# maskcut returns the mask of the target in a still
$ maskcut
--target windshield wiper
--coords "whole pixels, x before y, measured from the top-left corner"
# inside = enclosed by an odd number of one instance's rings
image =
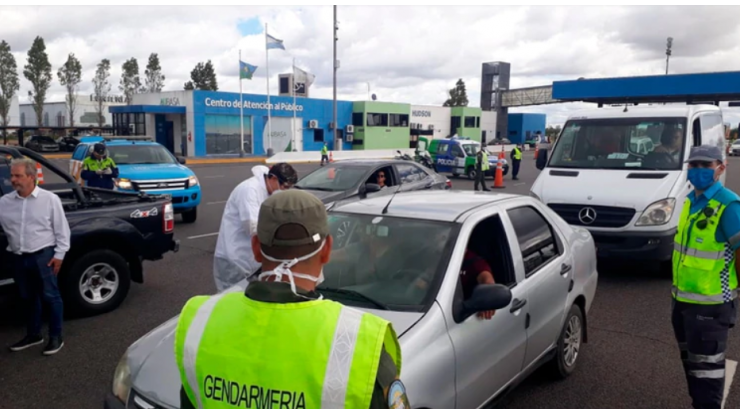
[[[341,294],[361,299],[376,306],[378,308],[384,310],[390,310],[386,305],[378,301],[359,292],[352,290],[338,288],[324,287],[317,287],[317,291],[321,292],[321,291],[325,292]]]

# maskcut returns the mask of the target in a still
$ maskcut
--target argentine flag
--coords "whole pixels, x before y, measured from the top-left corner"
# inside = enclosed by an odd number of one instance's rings
[[[271,35],[267,34],[267,42],[266,47],[268,50],[271,49],[280,49],[285,50],[285,48],[283,44],[283,41],[273,37]]]

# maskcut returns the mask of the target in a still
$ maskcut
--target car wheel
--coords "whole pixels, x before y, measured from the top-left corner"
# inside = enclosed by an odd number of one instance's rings
[[[470,167],[467,171],[467,177],[471,180],[475,180],[476,176],[476,171],[474,168]]]
[[[188,211],[182,213],[182,218],[184,223],[194,223],[197,219],[197,208],[193,208],[192,210]]]
[[[73,313],[83,315],[93,315],[106,313],[117,308],[125,298],[130,288],[130,271],[127,261],[119,254],[110,250],[103,249],[90,252],[76,259],[67,272],[61,278],[65,304]]]
[[[571,375],[576,367],[582,342],[584,326],[582,310],[578,305],[573,304],[569,312],[557,343],[556,355],[550,364],[550,372],[557,378],[564,379]]]

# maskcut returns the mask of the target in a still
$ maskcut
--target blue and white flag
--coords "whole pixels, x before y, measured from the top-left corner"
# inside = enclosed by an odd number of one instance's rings
[[[283,41],[273,37],[271,35],[267,34],[266,33],[267,40],[266,47],[268,50],[271,49],[280,49],[285,50],[285,48],[283,44]]]

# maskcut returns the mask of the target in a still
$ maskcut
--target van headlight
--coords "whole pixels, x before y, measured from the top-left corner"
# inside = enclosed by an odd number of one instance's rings
[[[120,360],[114,374],[112,389],[114,395],[125,404],[128,400],[128,397],[132,386],[130,368],[128,362],[128,351],[126,351]]]
[[[669,222],[672,216],[675,206],[675,198],[668,198],[656,202],[647,207],[638,220],[635,226],[656,226],[665,224]]]
[[[117,181],[117,185],[119,189],[126,190],[131,190],[133,187],[131,181],[128,179],[122,178]]]
[[[196,176],[189,176],[188,181],[188,185],[189,187],[193,187],[198,185],[198,180]]]

